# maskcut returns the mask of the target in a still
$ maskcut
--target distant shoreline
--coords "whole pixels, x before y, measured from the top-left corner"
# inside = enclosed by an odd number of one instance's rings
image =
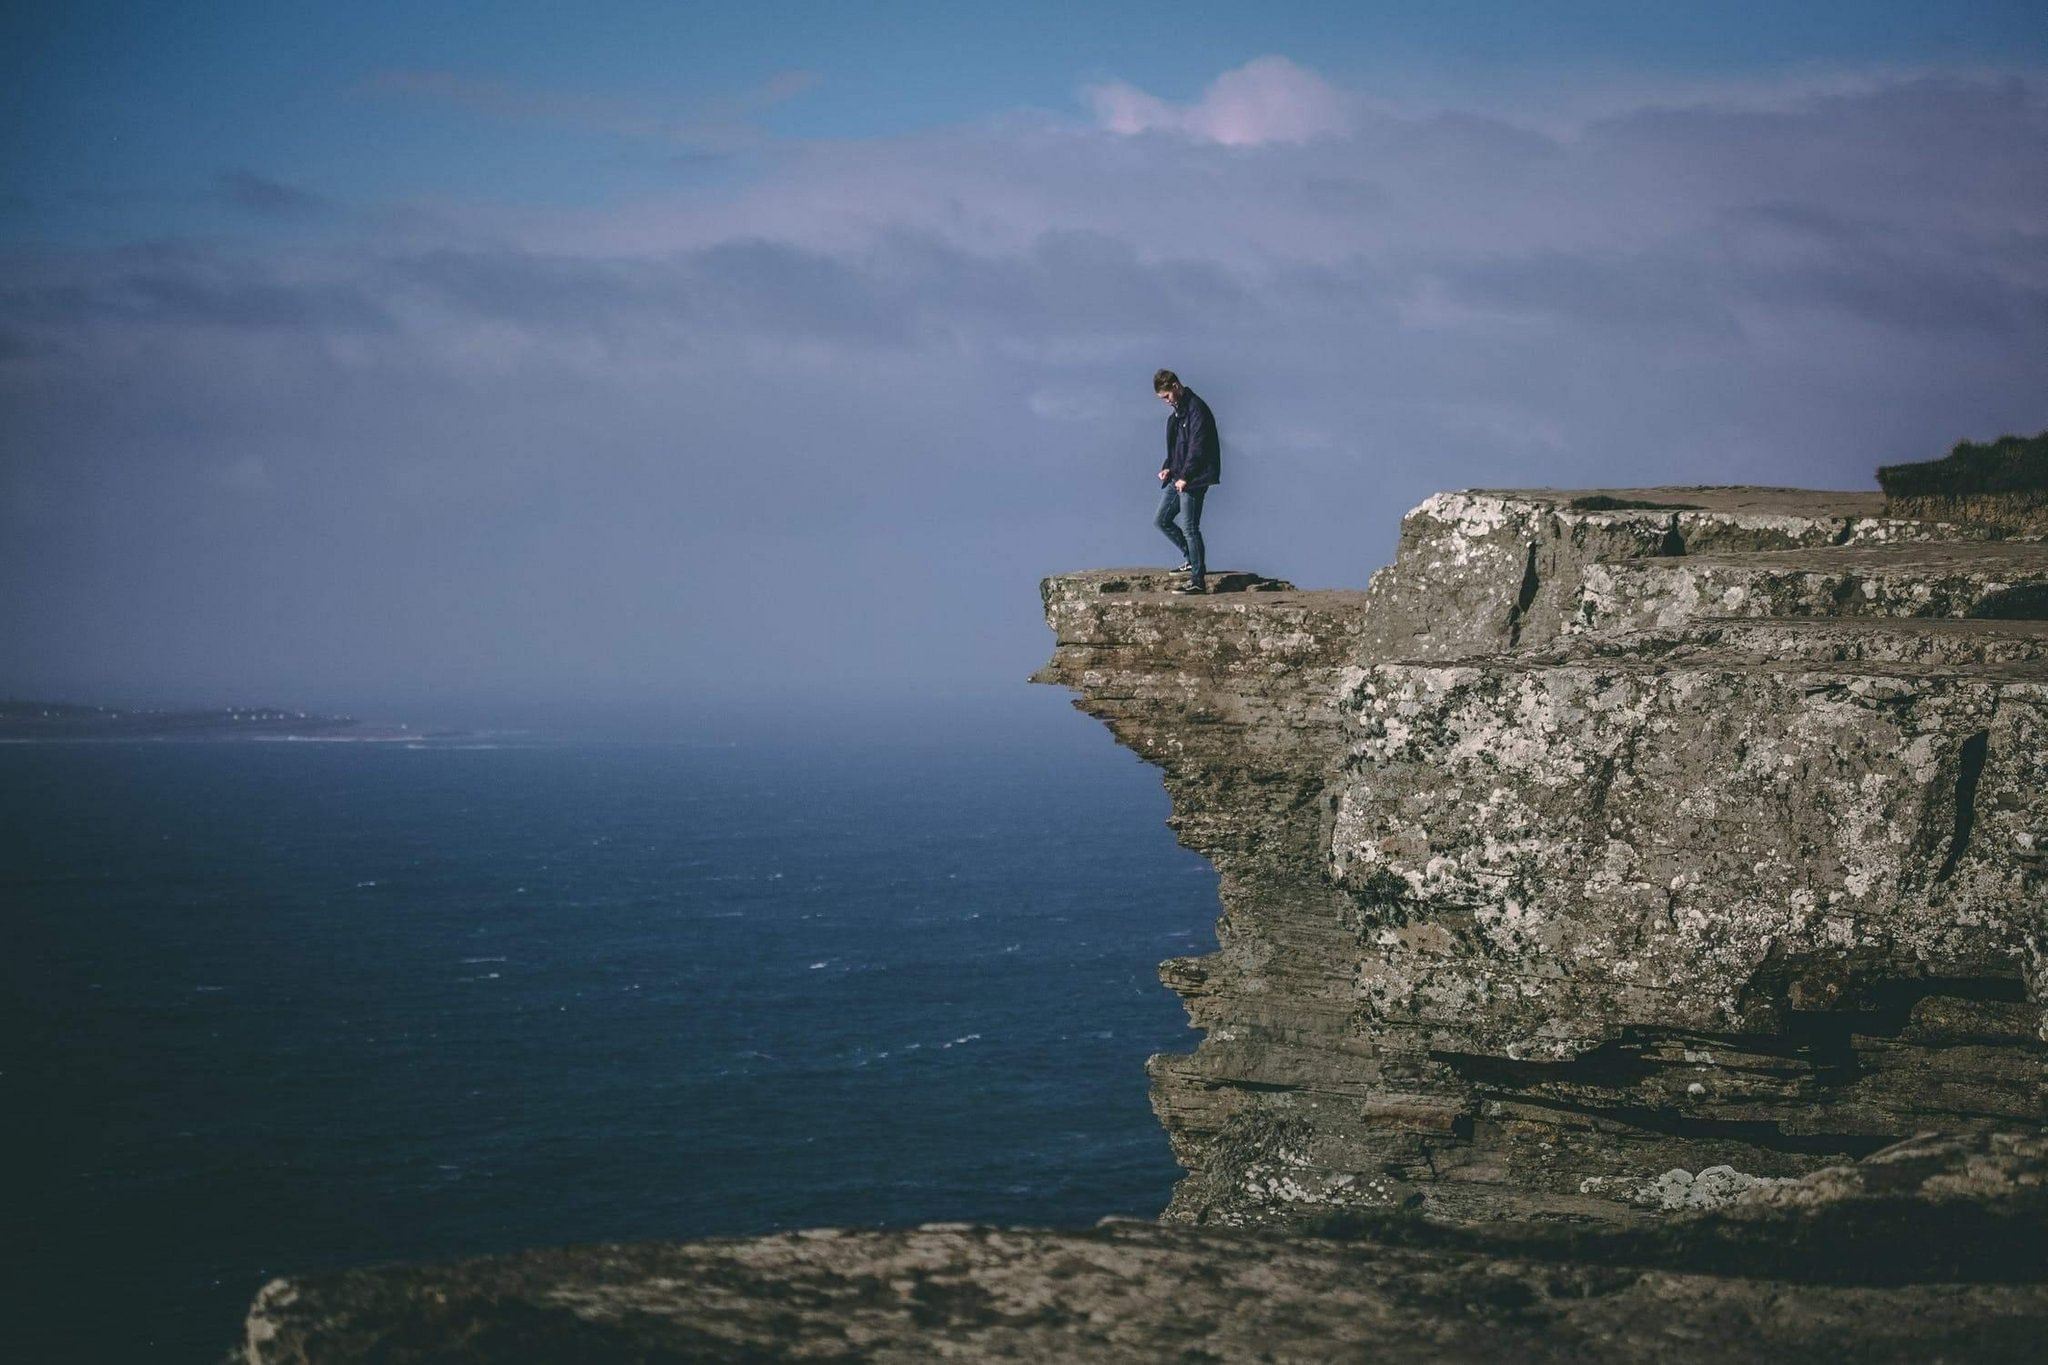
[[[174,742],[213,743],[348,743],[373,744],[406,743],[420,744],[474,740],[477,736],[466,732],[448,733],[304,734],[244,734],[209,732],[159,732],[155,733],[22,735],[0,733],[0,744],[28,745],[66,743],[151,743]]]
[[[208,742],[339,742],[380,743],[472,738],[472,732],[458,730],[416,731],[404,724],[364,723],[352,716],[320,714],[269,706],[178,710],[147,708],[126,708],[66,702],[0,700],[0,743],[19,743],[189,740]]]

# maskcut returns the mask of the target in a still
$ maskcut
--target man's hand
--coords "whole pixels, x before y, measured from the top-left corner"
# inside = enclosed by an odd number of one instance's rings
[[[1177,491],[1186,492],[1186,479],[1180,479],[1175,481],[1174,485]]]
[[[1158,477],[1162,484],[1168,479],[1169,473],[1169,469],[1163,468],[1158,472]]]

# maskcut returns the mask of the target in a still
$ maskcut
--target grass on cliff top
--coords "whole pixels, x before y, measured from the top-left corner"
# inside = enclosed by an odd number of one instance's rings
[[[1966,496],[1973,494],[2048,491],[2048,431],[2029,437],[2006,435],[1991,443],[1959,441],[1947,456],[1936,460],[1879,467],[1877,475],[1880,486],[1888,498]]]

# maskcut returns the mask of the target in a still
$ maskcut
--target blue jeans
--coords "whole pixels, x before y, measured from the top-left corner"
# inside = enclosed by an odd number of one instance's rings
[[[1164,488],[1155,524],[1184,555],[1190,566],[1190,584],[1198,589],[1205,586],[1205,551],[1200,529],[1200,520],[1206,488],[1191,488],[1183,492],[1176,489],[1169,481]],[[1178,514],[1185,523],[1185,535],[1175,519]]]

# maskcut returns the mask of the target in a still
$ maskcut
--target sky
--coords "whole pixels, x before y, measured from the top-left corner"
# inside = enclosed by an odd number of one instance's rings
[[[10,4],[0,24],[0,696],[166,705],[273,704],[450,725],[602,718],[653,730],[715,728],[734,719],[1002,709],[1050,648],[1035,589],[1043,574],[1171,558],[1151,524],[1163,431],[1151,372],[1175,368],[1216,410],[1226,474],[1204,513],[1211,565],[1356,588],[1390,557],[1401,513],[1439,488],[1745,483],[1870,489],[1877,464],[1937,456],[1956,440],[2048,429],[2048,8],[2033,3],[1213,4],[104,3]]]

